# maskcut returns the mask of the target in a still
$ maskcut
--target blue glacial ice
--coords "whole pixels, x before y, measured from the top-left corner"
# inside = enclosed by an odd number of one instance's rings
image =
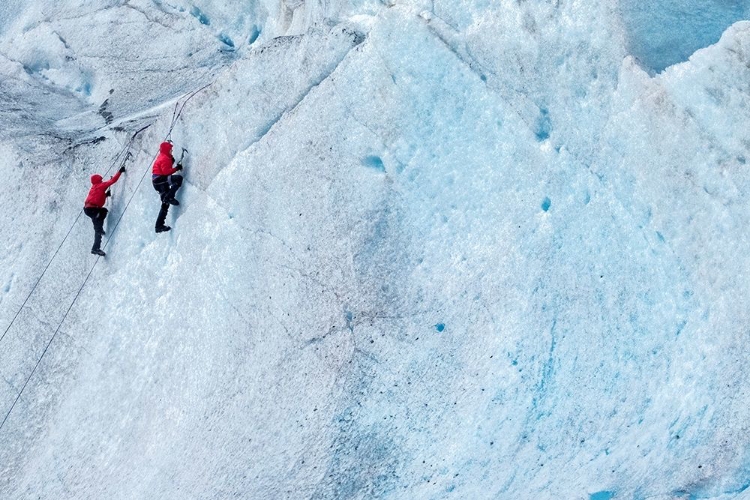
[[[669,66],[687,60],[692,53],[699,49],[716,43],[726,28],[737,21],[750,19],[750,3],[745,0],[708,0],[701,2],[690,0],[662,0],[654,2],[645,2],[637,0],[621,0],[622,19],[627,31],[630,51],[649,69],[659,72]]]
[[[748,368],[750,204],[750,25],[747,5],[733,0],[637,2],[609,0],[552,1],[404,0],[222,2],[173,0],[88,3],[70,0],[0,6],[0,231],[5,237],[0,254],[0,498],[220,499],[739,499],[750,498],[750,372]],[[173,123],[171,140],[188,149],[180,207],[170,209],[168,234],[153,233],[159,202],[147,179],[154,156]],[[104,260],[88,255],[93,228],[80,211],[92,173],[109,174],[134,130],[149,125],[134,141],[126,175],[111,190]]]

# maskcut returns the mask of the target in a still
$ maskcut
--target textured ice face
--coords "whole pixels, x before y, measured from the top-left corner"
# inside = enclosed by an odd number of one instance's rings
[[[77,19],[68,12],[34,28],[49,35],[45,47],[19,41],[16,56],[43,53],[51,66],[31,74],[6,60],[19,110],[0,109],[8,131],[0,146],[0,226],[10,242],[0,250],[0,327],[8,325],[71,225],[68,239],[0,345],[0,418],[27,384],[0,432],[0,498],[590,498],[735,498],[749,487],[746,326],[749,322],[747,190],[750,23],[736,23],[711,47],[652,78],[629,54],[631,44],[616,2],[414,2],[266,2],[238,7],[225,2],[115,4]],[[106,258],[94,269],[86,251],[93,235],[89,220],[76,221],[91,172],[104,172],[134,127],[154,122],[135,142],[127,174],[112,188]],[[186,105],[171,134],[176,146],[189,148],[180,205],[170,211],[168,235],[152,232],[160,200],[145,179],[174,115],[174,97],[213,82]],[[75,90],[79,65],[94,76],[90,96]],[[6,37],[0,43],[9,51],[18,40]],[[132,36],[152,29],[155,37]]]

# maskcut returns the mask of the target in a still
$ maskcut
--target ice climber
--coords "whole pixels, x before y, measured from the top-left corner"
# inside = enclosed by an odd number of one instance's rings
[[[108,210],[104,207],[107,197],[112,194],[107,189],[117,182],[121,174],[125,172],[124,165],[111,179],[105,182],[100,174],[95,174],[91,176],[91,187],[84,204],[84,213],[92,220],[95,232],[95,238],[91,253],[100,256],[106,256],[105,252],[100,249],[102,237],[105,233],[103,226]]]
[[[155,228],[156,233],[168,231],[172,228],[164,224],[169,210],[169,205],[179,205],[179,202],[175,199],[175,195],[182,185],[183,177],[175,173],[184,169],[180,163],[173,167],[175,160],[172,154],[173,146],[171,142],[163,142],[160,146],[160,152],[153,165],[152,176],[152,181],[154,189],[160,194],[161,200],[161,207],[156,221]]]

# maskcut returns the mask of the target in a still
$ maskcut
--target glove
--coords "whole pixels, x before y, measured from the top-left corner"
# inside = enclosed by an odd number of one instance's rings
[[[176,167],[175,167],[177,171],[179,171],[183,170],[183,166],[182,165],[178,163]]]
[[[107,191],[106,193],[106,197],[110,197],[111,195],[111,191]]]
[[[126,169],[123,165],[119,170],[120,173],[125,173],[126,171]]]

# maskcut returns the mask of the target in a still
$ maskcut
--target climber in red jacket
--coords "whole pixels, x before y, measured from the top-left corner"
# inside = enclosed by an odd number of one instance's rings
[[[172,228],[164,224],[168,213],[169,205],[179,205],[179,202],[174,198],[183,183],[183,177],[175,173],[183,169],[182,165],[178,163],[176,167],[173,167],[175,160],[172,154],[173,146],[171,142],[163,142],[160,146],[160,152],[153,165],[152,174],[152,183],[155,190],[160,194],[161,202],[161,206],[154,229],[158,233],[168,231]]]
[[[104,221],[109,211],[104,206],[107,197],[111,194],[107,189],[117,182],[121,174],[125,172],[124,166],[109,180],[104,183],[101,175],[95,174],[91,176],[91,181],[92,185],[84,204],[84,213],[92,220],[95,232],[95,238],[91,253],[96,255],[103,256],[107,255],[100,248],[102,236],[106,233],[103,228]]]

